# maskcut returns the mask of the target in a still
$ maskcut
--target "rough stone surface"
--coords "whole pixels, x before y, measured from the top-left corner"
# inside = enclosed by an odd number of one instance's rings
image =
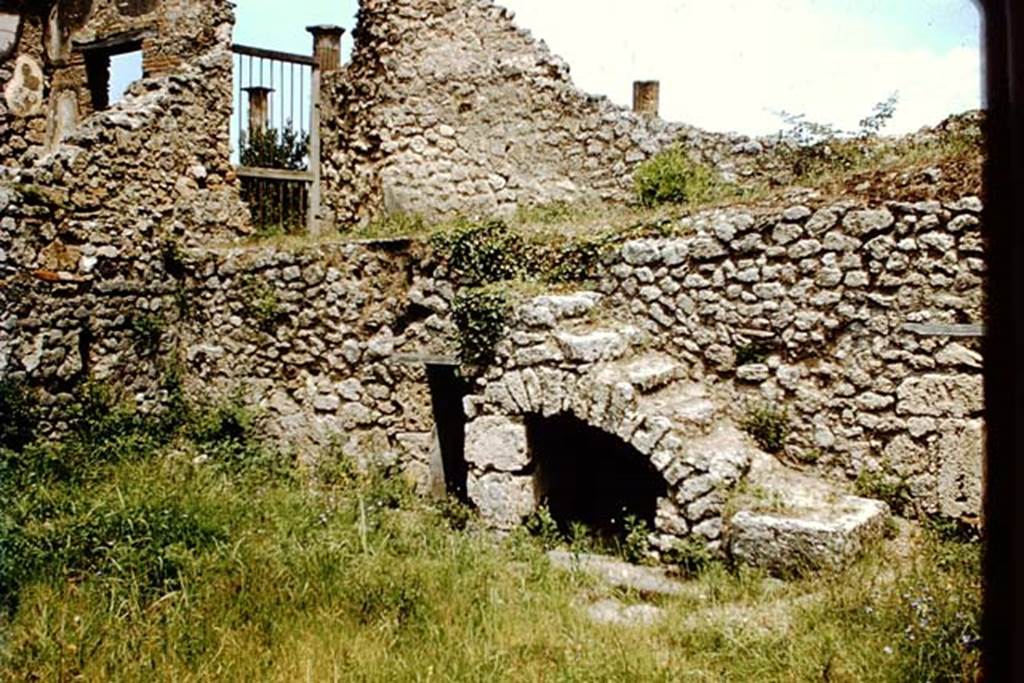
[[[680,582],[670,577],[666,570],[656,567],[640,566],[605,556],[583,553],[578,554],[553,549],[546,554],[554,566],[566,570],[583,572],[601,580],[611,586],[630,590],[642,595],[674,596],[684,594],[685,586]]]
[[[467,483],[468,494],[482,516],[498,529],[511,529],[519,525],[525,517],[535,509],[536,501],[533,478],[529,476],[521,476],[500,472],[483,473],[470,473]]]
[[[526,429],[520,421],[494,416],[485,416],[470,422],[466,428],[465,456],[468,463],[478,469],[486,471],[491,469],[504,472],[518,472],[529,464]]]
[[[617,600],[608,598],[596,601],[586,606],[585,611],[588,618],[595,623],[622,626],[650,626],[660,621],[664,616],[664,610],[654,605],[644,604],[626,605]]]
[[[749,489],[757,493],[741,496],[736,503],[742,508],[727,521],[726,548],[734,560],[785,576],[791,576],[819,569],[839,569],[854,561],[871,543],[881,539],[885,520],[889,517],[889,508],[884,502],[846,495],[841,490],[826,483],[787,469],[763,453],[756,459],[749,478]]]

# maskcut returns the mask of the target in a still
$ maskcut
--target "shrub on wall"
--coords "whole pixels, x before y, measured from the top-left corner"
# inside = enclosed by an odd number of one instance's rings
[[[638,200],[644,207],[653,207],[664,204],[698,203],[711,199],[721,191],[722,182],[718,179],[713,169],[692,160],[681,146],[673,146],[639,165],[634,174],[634,182]]]
[[[779,408],[767,403],[761,403],[749,406],[742,422],[742,427],[755,441],[761,449],[768,453],[776,454],[782,451],[786,440],[790,432],[790,424],[788,412],[785,407]]]
[[[451,277],[461,285],[480,286],[517,278],[526,272],[529,261],[527,247],[522,237],[511,231],[506,223],[500,220],[490,220],[480,223],[462,222],[449,232],[439,233],[431,238],[432,247],[446,263]]]
[[[505,331],[509,303],[504,291],[493,288],[466,289],[457,295],[453,307],[453,318],[458,330],[459,357],[464,364],[477,367],[487,365],[494,359],[495,348]]]

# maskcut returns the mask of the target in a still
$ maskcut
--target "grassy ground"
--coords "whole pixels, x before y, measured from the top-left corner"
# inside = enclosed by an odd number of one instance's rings
[[[712,564],[689,582],[685,595],[658,601],[667,618],[650,628],[596,625],[579,608],[588,601],[610,595],[628,603],[642,600],[548,565],[541,541],[521,531],[501,541],[477,529],[461,507],[428,505],[411,496],[401,479],[381,472],[357,473],[340,454],[330,453],[316,472],[296,470],[289,457],[264,446],[257,417],[235,406],[182,406],[163,417],[143,418],[95,390],[78,403],[70,437],[62,444],[30,443],[25,429],[4,431],[0,555],[0,678],[5,680],[514,681],[876,681],[971,680],[977,663],[978,548],[914,530],[839,575],[813,576],[787,585],[760,574]]]

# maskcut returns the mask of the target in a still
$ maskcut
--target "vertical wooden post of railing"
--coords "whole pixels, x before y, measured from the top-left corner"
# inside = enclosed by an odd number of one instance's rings
[[[242,89],[248,94],[249,116],[249,132],[250,144],[254,135],[258,133],[266,133],[269,126],[269,96],[274,90],[270,88],[259,86],[253,86]]]
[[[321,174],[321,134],[322,78],[324,74],[336,71],[340,68],[341,40],[344,30],[341,26],[319,25],[306,28],[313,36],[313,48],[314,64],[312,74],[312,102],[310,132],[310,171],[313,176],[309,194],[308,221],[308,232],[313,235],[319,234],[322,229],[321,213],[322,201]]]

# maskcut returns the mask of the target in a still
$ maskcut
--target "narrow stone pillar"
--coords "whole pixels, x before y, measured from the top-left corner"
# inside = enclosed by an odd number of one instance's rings
[[[341,65],[341,47],[342,37],[345,32],[344,28],[332,25],[317,25],[306,28],[314,37],[313,57],[322,73],[330,73],[338,70]]]
[[[269,87],[255,86],[242,89],[248,94],[249,112],[248,120],[250,137],[257,132],[261,133],[266,132],[269,125],[269,94],[274,91]]]
[[[656,117],[659,115],[660,81],[635,81],[633,87],[633,111],[639,114],[651,117]]]

